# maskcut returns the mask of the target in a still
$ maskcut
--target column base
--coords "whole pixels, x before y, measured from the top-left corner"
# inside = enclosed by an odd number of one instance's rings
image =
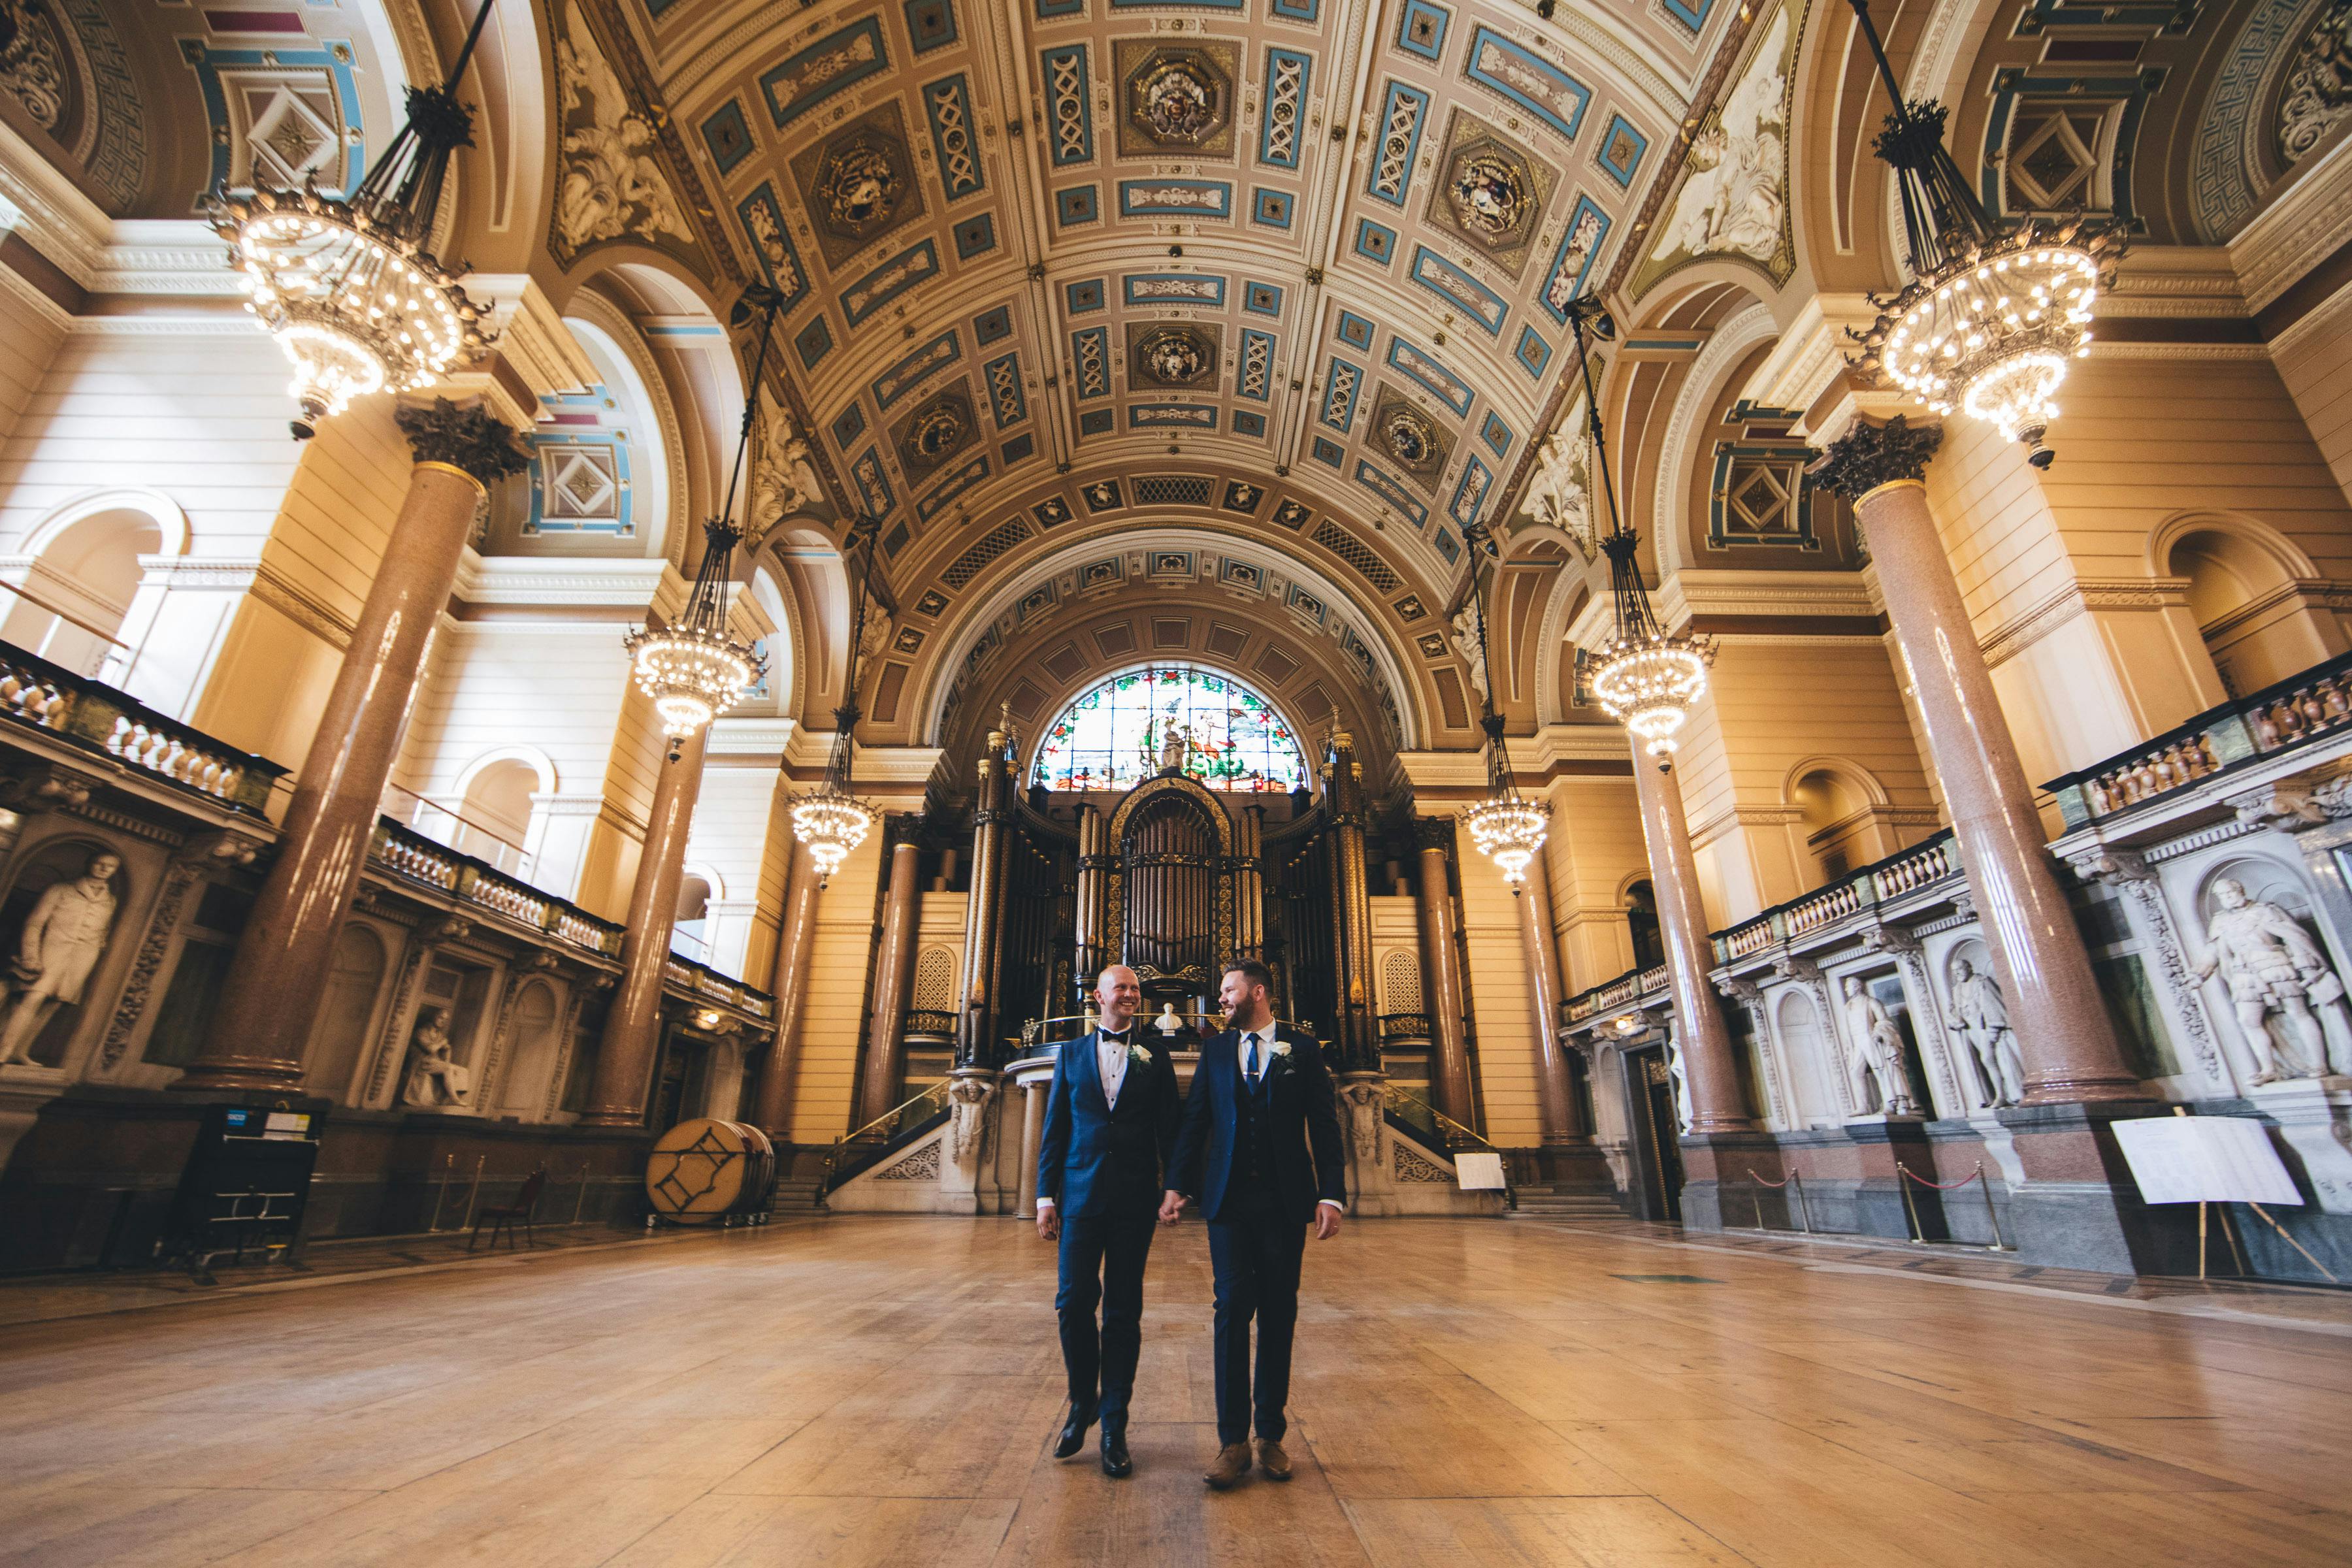
[[[1690,1231],[1718,1231],[1743,1224],[1742,1209],[1754,1206],[1739,1196],[1759,1182],[1786,1181],[1781,1148],[1774,1135],[1751,1130],[1731,1131],[1693,1132],[1677,1139],[1685,1178],[1680,1197],[1683,1226]]]
[[[2057,1104],[2028,1104],[1999,1110],[1998,1121],[2008,1132],[2025,1179],[2011,1184],[2007,1209],[2016,1257],[2027,1263],[2125,1274],[2189,1275],[2196,1270],[2195,1205],[2151,1205],[2143,1203],[2111,1130],[2116,1121],[2168,1113],[2168,1105],[2144,1098]]]

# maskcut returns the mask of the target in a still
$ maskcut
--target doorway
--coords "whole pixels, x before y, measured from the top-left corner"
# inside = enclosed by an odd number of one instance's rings
[[[1641,1218],[1678,1224],[1681,1219],[1680,1198],[1684,1177],[1678,1145],[1679,1128],[1674,1086],[1663,1045],[1655,1045],[1624,1053],[1622,1080],[1627,1099],[1626,1113]]]

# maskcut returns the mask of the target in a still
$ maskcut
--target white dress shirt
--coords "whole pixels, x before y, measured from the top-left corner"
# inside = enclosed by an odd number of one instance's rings
[[[1130,1020],[1125,1030],[1126,1038],[1115,1040],[1105,1037],[1099,1029],[1096,1035],[1098,1064],[1106,1101],[1115,1110],[1129,1059],[1129,1053],[1136,1025]],[[1054,1198],[1040,1195],[1036,1201],[1039,1209],[1051,1209],[1056,1206]]]
[[[1276,1030],[1270,1025],[1256,1031],[1241,1031],[1236,1046],[1236,1059],[1244,1085],[1249,1084],[1252,1063],[1252,1047],[1255,1043],[1257,1072],[1261,1080],[1271,1068],[1274,1057],[1271,1047],[1276,1039]],[[1318,1205],[1328,1205],[1345,1214],[1345,1204],[1322,1198]]]

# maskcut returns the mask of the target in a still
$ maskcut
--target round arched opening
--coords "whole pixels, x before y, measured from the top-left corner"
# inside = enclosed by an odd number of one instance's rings
[[[1187,665],[1157,665],[1121,671],[1077,696],[1045,731],[1028,773],[1032,782],[1055,791],[1125,790],[1174,765],[1212,790],[1276,794],[1307,787],[1307,762],[1292,725],[1261,694],[1223,672]]]

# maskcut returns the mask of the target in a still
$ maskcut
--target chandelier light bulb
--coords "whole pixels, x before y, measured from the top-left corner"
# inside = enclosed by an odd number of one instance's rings
[[[677,748],[740,701],[759,674],[752,650],[720,629],[690,623],[639,629],[625,638],[638,687],[653,702],[676,758]]]
[[[1477,850],[1494,862],[1506,883],[1516,886],[1525,881],[1528,871],[1547,838],[1548,804],[1525,800],[1512,792],[1484,800],[1463,813],[1461,820],[1468,829]]]
[[[835,791],[830,786],[795,801],[791,813],[794,837],[806,847],[818,869],[819,887],[824,887],[830,877],[866,841],[876,817],[873,808],[849,795]]]
[[[1595,652],[1591,683],[1595,697],[1609,714],[1643,742],[1645,752],[1666,766],[1678,743],[1676,738],[1693,707],[1705,693],[1709,651],[1689,637],[1648,637],[1613,639]]]

